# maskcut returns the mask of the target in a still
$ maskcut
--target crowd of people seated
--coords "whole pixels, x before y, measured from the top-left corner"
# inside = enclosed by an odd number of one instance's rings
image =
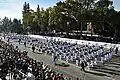
[[[58,73],[60,72],[55,71],[48,67],[49,66],[42,63],[44,62],[38,62],[35,60],[27,56],[27,52],[25,51],[21,52],[17,46],[16,47],[9,43],[6,43],[1,40],[0,41],[0,50],[1,48],[0,53],[0,78],[3,80],[7,80],[6,77],[9,72],[10,72],[11,76],[11,80],[23,80],[20,77],[20,75],[18,77],[18,72],[21,73],[20,72],[26,75],[25,76],[24,78],[27,78],[27,80],[64,80],[64,78],[63,74]],[[27,75],[31,75],[31,77],[30,77]],[[21,79],[18,79],[19,78]]]
[[[46,36],[44,39],[40,38],[35,38],[26,36],[16,35],[18,36],[14,35],[14,36],[9,35],[8,37],[10,37],[13,41],[17,40],[21,42],[26,43],[27,46],[34,47],[36,51],[50,55],[52,55],[54,61],[55,56],[56,57],[60,59],[60,60],[64,60],[68,62],[74,63],[79,66],[81,66],[84,71],[84,67],[87,67],[88,69],[93,68],[93,67],[98,65],[98,62],[104,63],[102,62],[107,61],[111,59],[112,58],[112,54],[113,48],[111,48],[107,50],[106,49],[103,45],[99,45],[95,44],[97,45],[84,44],[84,43],[82,44],[72,43],[64,41],[56,40],[51,37],[49,40]]]

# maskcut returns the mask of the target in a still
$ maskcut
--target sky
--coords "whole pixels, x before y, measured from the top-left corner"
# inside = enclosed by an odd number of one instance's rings
[[[25,1],[30,3],[30,8],[34,10],[36,10],[38,4],[39,4],[41,8],[42,7],[46,8],[52,6],[54,6],[56,2],[60,1],[64,1],[62,0],[0,0],[0,18],[4,18],[6,16],[12,19],[14,18],[21,19],[22,19],[22,15],[23,5]],[[119,11],[120,9],[120,0],[113,0],[115,9]]]

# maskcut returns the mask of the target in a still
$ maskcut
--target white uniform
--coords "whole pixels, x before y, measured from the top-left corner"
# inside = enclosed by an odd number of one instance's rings
[[[104,61],[107,61],[107,55],[104,56]]]
[[[77,61],[76,59],[76,65],[80,64],[79,63],[78,59]]]
[[[93,67],[94,63],[92,59],[91,62],[91,67]]]
[[[75,53],[75,58],[77,58],[77,53]]]
[[[59,56],[61,61],[62,58],[62,54]]]
[[[80,58],[80,65],[82,62],[82,58]]]
[[[87,62],[87,69],[90,70],[90,62]]]
[[[107,59],[108,61],[109,59],[109,54],[106,55]]]
[[[103,63],[103,57],[101,57],[101,63]]]
[[[71,61],[73,61],[73,56],[71,56]]]
[[[66,56],[66,60],[68,63],[69,58],[70,57]]]
[[[95,58],[94,65],[97,65],[97,58]]]

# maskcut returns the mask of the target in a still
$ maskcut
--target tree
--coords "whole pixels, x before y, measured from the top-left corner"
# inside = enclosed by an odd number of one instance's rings
[[[97,33],[100,33],[98,34],[104,36],[105,32],[105,30],[106,26],[110,26],[108,25],[109,21],[108,21],[110,17],[109,16],[109,12],[112,6],[113,2],[109,0],[98,0],[100,1],[96,2],[94,10],[94,15],[95,19],[94,17],[94,23],[93,23],[95,27],[94,28],[95,32]],[[99,31],[100,32],[98,32],[98,31]]]
[[[59,32],[66,32],[67,36],[72,30],[80,30],[80,37],[82,37],[82,33],[83,29],[85,29],[87,22],[92,22],[92,24],[95,34],[98,34],[102,36],[108,36],[113,37],[115,32],[115,29],[119,29],[119,24],[120,26],[119,20],[120,22],[119,16],[120,18],[120,12],[115,11],[113,5],[113,1],[109,0],[66,0],[62,2],[62,1],[57,2],[55,6],[47,8],[47,9],[40,8],[38,4],[37,9],[38,10],[34,11],[30,8],[29,2],[28,5],[25,1],[23,8],[23,24],[26,29],[28,25],[29,26],[31,30],[31,32],[38,33],[36,32],[40,32],[44,33],[49,31],[50,32],[53,30],[55,30]],[[92,34],[91,35],[92,37]]]
[[[19,33],[19,34],[23,32],[22,24],[21,26],[20,20],[14,19],[12,24],[10,26],[10,31],[13,33]]]
[[[31,24],[32,20],[32,13],[33,13],[31,9],[30,11],[30,6],[28,2],[28,5],[25,1],[25,4],[23,6],[23,13],[22,11],[23,15],[23,20],[22,18],[24,28],[26,28]]]
[[[1,30],[4,32],[9,32],[10,27],[9,27],[11,24],[12,23],[11,20],[10,20],[6,17],[2,20],[2,24],[1,27],[2,25]]]

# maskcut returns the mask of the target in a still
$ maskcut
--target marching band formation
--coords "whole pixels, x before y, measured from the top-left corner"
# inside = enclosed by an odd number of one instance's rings
[[[107,49],[103,46],[105,45],[97,45],[99,44],[93,45],[95,44],[91,45],[82,43],[83,44],[72,43],[60,40],[53,39],[52,37],[48,39],[48,37],[41,38],[37,38],[21,35],[6,35],[7,39],[9,39],[13,41],[17,41],[20,43],[18,44],[24,43],[25,47],[28,46],[32,48],[33,52],[36,51],[40,51],[38,52],[43,53],[47,55],[51,55],[53,59],[52,60],[54,63],[55,64],[58,59],[60,60],[64,60],[69,63],[75,63],[77,65],[82,67],[81,71],[82,70],[85,71],[85,66],[88,69],[95,67],[93,66],[98,66],[100,62],[101,63],[105,63],[103,62],[111,60],[112,56],[112,53],[114,48],[112,47],[109,49]]]

